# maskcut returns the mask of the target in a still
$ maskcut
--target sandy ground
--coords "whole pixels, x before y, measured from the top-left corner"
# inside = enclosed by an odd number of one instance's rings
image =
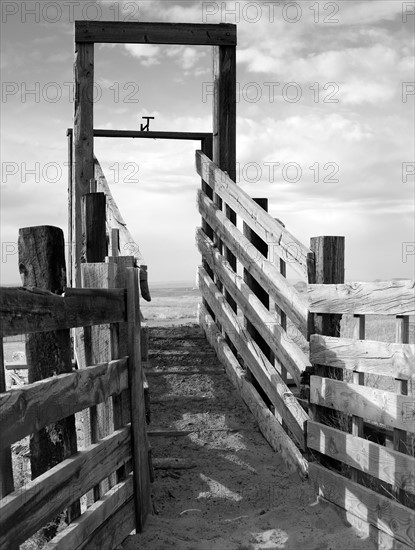
[[[347,526],[330,506],[317,501],[311,483],[301,481],[297,475],[288,473],[279,455],[274,452],[260,433],[249,411],[237,395],[197,326],[175,326],[168,329],[159,327],[157,321],[150,330],[151,346],[150,368],[159,370],[216,369],[219,374],[202,374],[187,376],[176,374],[148,377],[152,401],[152,415],[151,430],[162,428],[191,431],[189,435],[178,437],[150,437],[154,459],[165,457],[184,459],[186,468],[156,469],[153,487],[153,499],[155,514],[149,517],[143,533],[128,537],[121,547],[125,550],[160,550],[169,549],[192,550],[246,550],[275,549],[310,550],[346,550],[375,549],[372,543],[359,537],[352,527]]]

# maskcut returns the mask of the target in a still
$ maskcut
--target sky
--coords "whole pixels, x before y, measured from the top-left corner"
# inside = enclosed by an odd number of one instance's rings
[[[73,126],[74,20],[218,23],[237,23],[237,183],[253,197],[268,197],[270,213],[284,222],[288,230],[308,246],[313,235],[344,235],[346,243],[346,280],[355,281],[414,277],[415,242],[414,225],[414,24],[414,2],[386,1],[288,2],[158,1],[52,1],[1,1],[1,221],[1,284],[19,284],[17,240],[19,227],[46,225],[61,226],[67,240],[67,129]],[[201,224],[195,197],[201,181],[195,170],[195,151],[200,142],[95,138],[94,147],[116,201],[148,267],[150,284],[166,281],[194,281],[200,257],[195,245],[195,228]],[[212,56],[210,46],[95,45],[95,83],[94,128],[139,129],[143,116],[154,116],[149,129],[160,131],[212,132]]]

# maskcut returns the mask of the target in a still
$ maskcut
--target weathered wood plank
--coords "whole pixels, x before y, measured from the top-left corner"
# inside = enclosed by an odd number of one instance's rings
[[[0,503],[2,498],[14,490],[13,470],[12,465],[11,450],[8,445],[4,445],[0,450]],[[6,392],[6,383],[4,367],[3,339],[1,336],[0,341],[0,392]],[[1,436],[0,441],[2,441],[3,435]],[[3,433],[0,428],[0,433]]]
[[[412,548],[415,543],[415,532],[413,527],[415,523],[415,512],[404,506],[378,494],[373,491],[347,479],[342,476],[315,463],[309,463],[309,475],[313,482],[319,487],[320,493],[324,498],[359,517]]]
[[[63,297],[34,288],[15,288],[1,287],[0,292],[0,317],[2,324],[1,330],[4,336],[11,336],[15,335],[71,328],[82,326],[90,326],[95,324],[121,322],[126,320],[125,289],[102,290],[98,289],[67,289]]]
[[[0,510],[0,547],[7,548],[12,544],[20,544],[33,534],[41,527],[116,469],[131,458],[131,446],[130,427],[114,432],[114,433],[70,458],[65,460],[26,485],[3,498]]]
[[[94,137],[126,138],[162,139],[185,140],[190,140],[201,141],[207,139],[212,138],[212,133],[194,132],[185,132],[163,131],[149,131],[127,130],[94,129]]]
[[[72,200],[72,237],[74,241],[74,254],[72,258],[73,265],[72,280],[74,286],[80,287],[81,279],[80,266],[85,251],[82,230],[82,210],[81,206],[82,196],[90,191],[90,182],[94,177],[93,152],[93,105],[94,91],[93,87],[94,81],[94,44],[75,41],[74,73],[75,85],[74,109],[73,156],[74,163],[72,191],[73,195]]]
[[[285,365],[297,384],[299,384],[301,375],[311,364],[303,352],[293,343],[289,341],[289,337],[282,328],[276,315],[267,310],[260,300],[248,286],[241,277],[232,271],[225,260],[213,246],[213,242],[199,229],[196,235],[197,245],[203,257],[211,268],[219,277],[244,314],[268,344],[277,358]]]
[[[164,44],[191,45],[221,45],[236,46],[236,25],[223,23],[217,24],[139,22],[87,21],[75,21],[75,42],[82,42],[91,43],[97,42],[101,43]]]
[[[235,357],[225,340],[219,332],[215,323],[205,307],[201,304],[199,307],[199,322],[203,329],[209,342],[213,346],[229,377],[234,386],[241,396],[254,416],[262,433],[271,446],[276,452],[280,452],[289,471],[292,472],[298,472],[304,479],[307,475],[308,469],[308,464],[292,440],[284,430],[275,417],[267,407],[251,383],[246,380],[246,376],[244,371]]]
[[[199,174],[227,204],[231,206],[236,212],[270,247],[273,257],[277,255],[290,262],[293,268],[302,276],[307,275],[307,255],[311,251],[297,239],[269,214],[257,204],[253,200],[241,187],[237,186],[235,182],[204,154],[200,151],[196,151],[196,168]]]
[[[141,335],[140,316],[139,283],[139,268],[127,268],[127,293],[129,359],[128,363],[131,413],[131,442],[133,450],[134,485],[135,517],[135,524],[137,532],[142,532],[151,506],[151,495],[148,459],[148,443],[146,429],[146,421],[142,363],[141,358],[141,344],[140,339]]]
[[[103,401],[112,394],[118,394],[128,387],[127,357],[120,359],[57,376],[10,390],[0,395],[0,431],[2,435],[0,442],[0,448],[5,448],[12,443],[52,423]]]
[[[393,280],[392,281],[370,282],[356,282],[333,285],[324,285],[314,284],[308,285],[308,294],[310,311],[315,313],[360,314],[409,315],[415,315],[415,280]]]
[[[240,354],[247,366],[277,409],[301,448],[305,448],[304,435],[304,422],[310,418],[297,401],[276,370],[269,362],[252,337],[243,327],[233,311],[213,282],[201,266],[199,272],[199,286],[204,297],[218,320],[225,330],[229,338]]]
[[[307,421],[307,446],[312,449],[338,460],[372,476],[409,492],[415,495],[415,458],[396,451],[362,438],[313,421]]]
[[[122,481],[109,490],[103,498],[92,505],[82,515],[82,516],[73,522],[65,529],[56,536],[45,548],[45,550],[68,550],[66,549],[79,550],[85,547],[91,536],[117,511],[122,508],[125,502],[129,501],[130,506],[133,510],[133,479],[131,473],[124,481]],[[126,520],[126,528],[129,529],[128,533],[134,529],[133,515],[129,523]],[[117,537],[119,540],[115,543],[114,547],[123,540]]]
[[[408,380],[415,377],[415,344],[399,344],[365,340],[358,340],[315,335],[310,337],[310,358],[312,363],[366,373],[379,375]]]
[[[308,333],[308,309],[306,301],[287,281],[279,272],[278,268],[260,254],[245,237],[226,217],[200,189],[198,195],[198,204],[200,213],[219,235],[226,245],[244,266],[269,293],[271,299],[277,303],[279,307],[285,311],[287,315],[293,322],[301,333],[306,337]]]
[[[412,396],[405,396],[386,391],[316,376],[310,376],[310,401],[315,404],[356,415],[370,421],[379,423],[394,428],[399,428],[406,431],[415,432],[415,404]]]

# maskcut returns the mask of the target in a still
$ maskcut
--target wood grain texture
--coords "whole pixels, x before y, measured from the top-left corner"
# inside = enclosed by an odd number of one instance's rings
[[[131,458],[131,442],[130,431],[129,427],[115,432],[98,443],[93,445],[60,463],[44,474],[4,498],[0,506],[0,547],[9,548],[10,544],[20,544],[33,534],[41,527],[116,469]]]
[[[415,315],[415,280],[393,280],[392,281],[370,282],[359,282],[331,285],[312,284],[308,285],[308,294],[310,311],[315,313],[360,314],[407,315]]]
[[[281,307],[303,335],[307,337],[308,331],[308,308],[305,299],[287,281],[281,274],[278,268],[260,254],[246,238],[226,217],[200,189],[198,195],[198,205],[200,213],[247,270],[252,274],[263,287],[267,289],[271,299]]]
[[[205,155],[200,151],[196,151],[196,168],[198,173],[219,196],[236,211],[237,215],[241,217],[271,248],[273,256],[279,256],[291,264],[294,269],[303,277],[307,274],[307,255],[311,251],[304,245],[271,216],[266,212],[222,170]]]
[[[385,447],[370,441],[316,422],[307,421],[307,443],[308,447],[338,460],[372,476],[409,492],[415,495],[415,458]]]
[[[122,130],[98,129],[94,129],[94,137],[121,138],[165,139],[182,140],[201,141],[212,138],[212,133],[194,132],[155,131]]]
[[[109,490],[107,494],[99,501],[91,505],[85,513],[78,519],[73,522],[45,546],[45,550],[79,550],[86,547],[90,544],[90,537],[116,512],[128,501],[132,511],[133,507],[133,479],[131,473],[127,478],[119,483]],[[125,528],[129,529],[128,533],[134,529],[133,516],[131,513],[130,523],[126,520]],[[122,541],[118,530],[118,539],[113,548]],[[124,533],[121,535],[125,538]]]
[[[208,340],[215,350],[219,359],[224,366],[228,376],[236,389],[254,416],[262,433],[271,446],[276,452],[280,452],[289,471],[299,473],[302,478],[307,477],[308,468],[308,464],[292,440],[284,430],[275,417],[267,407],[258,393],[249,381],[247,381],[245,373],[229,347],[225,340],[219,332],[216,324],[204,306],[200,304],[199,309],[199,321],[205,333]]]
[[[350,512],[407,545],[413,548],[415,541],[415,532],[413,528],[415,521],[415,512],[404,506],[378,494],[371,490],[349,480],[340,475],[325,468],[315,463],[309,463],[309,477],[319,488],[321,494],[327,500]]]
[[[379,423],[394,428],[398,428],[415,433],[415,404],[412,396],[397,395],[395,393],[343,382],[332,379],[310,376],[310,399],[311,403],[356,415],[370,421]]]
[[[127,268],[127,308],[128,312],[129,372],[129,380],[131,411],[131,441],[133,453],[134,489],[135,513],[135,524],[137,532],[142,532],[146,519],[151,507],[151,495],[148,458],[148,444],[146,428],[146,421],[142,363],[140,338],[141,334],[140,317],[139,282],[139,268]]]
[[[164,44],[191,45],[223,45],[236,46],[236,25],[223,23],[217,24],[140,22],[86,21],[75,21],[75,41],[89,43],[97,42],[101,43]]]
[[[10,446],[5,445],[0,450],[0,501],[1,503],[1,498],[10,493],[14,490],[14,484],[11,451]],[[3,338],[0,338],[0,393],[6,392],[6,385],[4,365]],[[3,434],[0,440],[2,443]],[[3,433],[1,429],[0,433]]]
[[[112,394],[118,394],[128,387],[127,358],[124,358],[78,370],[73,372],[52,377],[41,381],[11,389],[4,393],[0,394],[0,431],[2,435],[0,442],[0,448],[4,449],[10,444],[52,423],[103,401]]]
[[[214,247],[212,241],[199,229],[196,236],[198,248],[210,267],[220,278],[238,305],[241,310],[268,344],[277,358],[284,363],[297,384],[299,384],[301,375],[311,364],[305,354],[295,344],[290,341],[288,336],[282,328],[276,315],[268,311],[258,298],[239,275],[235,274],[229,267],[227,263]]]
[[[30,333],[57,330],[85,326],[89,326],[100,323],[110,323],[126,321],[125,289],[102,290],[96,289],[66,289],[65,296],[60,296],[34,288],[12,288],[0,287],[0,317],[2,325],[1,329],[4,336],[10,336]]]
[[[408,380],[415,377],[415,344],[399,344],[374,341],[330,337],[315,334],[310,337],[310,358],[313,363],[366,373]]]
[[[77,287],[81,286],[80,264],[84,258],[85,253],[82,223],[82,209],[81,204],[82,196],[89,192],[90,180],[94,178],[93,151],[93,102],[94,92],[93,88],[94,78],[94,45],[75,41],[74,75],[75,85],[74,111],[73,148],[73,158],[74,162],[72,191],[73,195],[72,202],[72,237],[74,241],[74,254],[72,258],[73,265],[72,278],[73,285]]]
[[[238,351],[249,369],[255,377],[286,423],[301,448],[305,448],[304,435],[304,424],[309,418],[279,375],[275,368],[271,365],[250,334],[245,330],[233,311],[213,282],[202,268],[199,268],[199,285],[201,292],[231,341]]]

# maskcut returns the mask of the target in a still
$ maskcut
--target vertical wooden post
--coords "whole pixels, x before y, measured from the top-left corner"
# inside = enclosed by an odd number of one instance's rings
[[[234,181],[236,180],[236,50],[235,46],[213,46],[213,70],[214,86],[213,109],[213,161],[222,170],[228,173],[229,177]],[[230,264],[235,272],[237,268],[236,258],[227,248],[224,253],[226,259]],[[236,214],[227,204],[225,210],[226,215],[236,226]],[[236,303],[229,294],[225,292],[226,300],[236,312]],[[222,200],[216,196],[215,201],[218,207],[222,209]]]
[[[19,268],[24,286],[32,286],[50,291],[56,294],[62,294],[66,285],[65,252],[63,231],[59,228],[48,226],[39,226],[20,229],[18,242]],[[26,340],[26,350],[29,384],[55,375],[72,371],[70,329],[27,335]],[[40,430],[31,437],[30,444],[30,454],[32,477],[34,479],[63,460],[77,452],[77,442],[74,414]],[[69,521],[80,515],[79,501],[70,508],[68,516]],[[54,532],[52,527],[48,533]]]
[[[141,359],[140,322],[139,277],[137,268],[128,268],[127,305],[129,360],[129,380],[131,411],[131,434],[133,453],[135,515],[137,532],[142,532],[151,505],[149,468],[148,461],[148,443],[147,438],[142,365]]]
[[[96,262],[104,262],[107,254],[106,227],[106,200],[105,193],[95,193],[86,193],[82,198],[83,216],[83,233],[85,237],[85,245],[86,261],[91,263]]]
[[[344,283],[344,261],[345,241],[344,237],[336,236],[311,237],[310,244],[310,248],[314,255],[314,261],[309,258],[308,282],[311,284],[339,284]],[[340,337],[340,327],[341,315],[319,314],[312,316],[312,322],[310,328],[311,333]],[[329,367],[315,366],[314,374],[322,376],[328,376],[333,375],[333,370]],[[309,408],[310,417],[314,420],[319,421],[319,407],[310,403]],[[340,373],[336,373],[338,379]]]
[[[74,241],[73,272],[73,284],[77,287],[81,287],[81,280],[80,265],[84,255],[83,248],[81,199],[89,190],[89,181],[94,178],[93,143],[93,106],[94,52],[94,43],[75,43],[75,50],[74,72],[75,88],[73,142],[73,156],[74,162],[73,179],[73,196],[72,201],[73,205],[72,234]]]
[[[354,315],[354,319],[355,323],[353,336],[355,339],[364,340],[366,331],[365,329],[366,325],[365,321],[366,319],[364,315]],[[359,437],[364,437],[364,423],[363,418],[353,415],[352,416],[352,435]],[[359,385],[364,385],[364,373],[357,372],[353,371],[352,376],[352,383]],[[352,469],[352,480],[356,482],[362,482],[362,476],[361,472],[357,469]]]
[[[68,280],[68,286],[71,287],[73,286],[72,260],[73,256],[73,236],[72,232],[73,216],[73,134],[72,129],[68,129],[67,132],[68,158],[68,233],[67,256],[67,262],[66,262],[68,274],[67,276]]]
[[[409,316],[397,316],[396,321],[396,342],[405,344],[409,344]],[[405,430],[395,429],[393,431],[393,449],[408,455],[407,438],[407,433]],[[395,390],[397,394],[404,395],[408,395],[408,380],[395,379]],[[407,506],[405,491],[397,487],[393,487],[394,494],[398,501]]]

